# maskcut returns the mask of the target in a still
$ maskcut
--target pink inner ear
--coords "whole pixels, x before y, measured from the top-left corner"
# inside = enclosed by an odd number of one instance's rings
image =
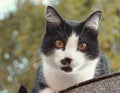
[[[97,30],[99,26],[99,21],[100,21],[98,16],[93,16],[92,18],[88,19],[85,25],[86,26],[94,29]]]
[[[51,22],[52,23],[60,24],[61,20],[57,12],[56,11],[56,10],[49,8],[51,9],[47,9],[46,17],[47,21]]]
[[[88,17],[86,21],[85,26],[89,27],[93,29],[97,30],[99,26],[99,23],[102,12],[101,11],[97,11],[95,12]]]

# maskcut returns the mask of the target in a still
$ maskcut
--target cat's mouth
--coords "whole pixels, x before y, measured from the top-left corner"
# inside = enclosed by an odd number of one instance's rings
[[[65,66],[67,67],[61,67],[61,71],[62,70],[66,72],[72,72],[73,69],[69,66]]]

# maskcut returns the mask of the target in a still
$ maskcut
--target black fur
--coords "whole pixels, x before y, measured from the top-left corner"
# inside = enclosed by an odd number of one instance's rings
[[[33,88],[31,93],[38,93],[39,90],[43,90],[44,88],[49,87],[46,82],[44,77],[43,72],[42,65],[43,67],[42,63],[41,63],[37,71],[37,74],[35,83],[34,88]]]

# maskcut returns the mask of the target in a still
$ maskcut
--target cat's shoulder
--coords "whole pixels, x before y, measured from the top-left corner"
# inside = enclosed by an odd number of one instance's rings
[[[110,68],[109,63],[110,63],[108,58],[105,54],[101,52],[100,54],[100,58],[96,68],[96,72],[95,75],[96,77],[108,74],[110,73]]]

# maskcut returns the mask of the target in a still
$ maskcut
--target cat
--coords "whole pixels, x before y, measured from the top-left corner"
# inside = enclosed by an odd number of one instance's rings
[[[40,50],[41,54],[42,61],[41,61],[38,69],[37,72],[35,85],[32,91],[32,93],[57,93],[57,92],[84,81],[100,76],[105,75],[109,73],[109,69],[107,61],[105,57],[100,51],[98,39],[98,30],[102,12],[100,11],[96,11],[83,21],[82,22],[70,20],[64,20],[54,8],[50,6],[48,6],[46,10],[46,16],[45,14],[46,22],[46,31],[43,38]]]

